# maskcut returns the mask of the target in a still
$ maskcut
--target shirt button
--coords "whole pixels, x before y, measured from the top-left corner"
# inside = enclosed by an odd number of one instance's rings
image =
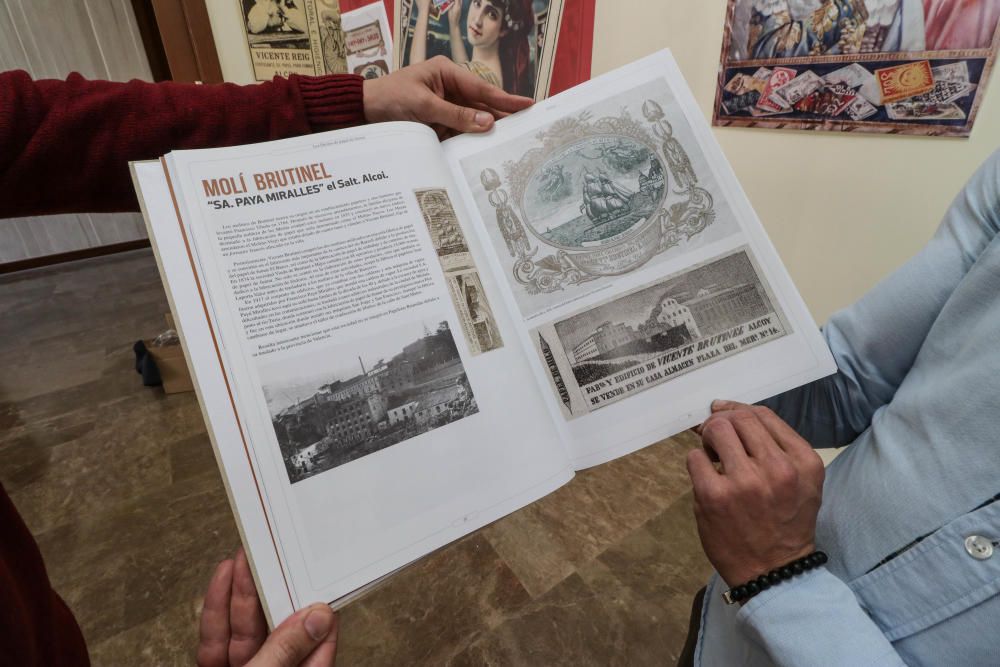
[[[977,535],[973,535],[966,538],[964,544],[966,550],[969,555],[975,559],[980,560],[986,560],[992,557],[994,551],[994,547],[992,541],[985,537]]]

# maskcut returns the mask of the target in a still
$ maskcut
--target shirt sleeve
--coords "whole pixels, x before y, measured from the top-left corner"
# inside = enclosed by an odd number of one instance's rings
[[[930,329],[958,284],[997,234],[1000,223],[1000,152],[996,152],[983,164],[952,203],[935,235],[922,251],[851,306],[833,315],[822,331],[838,366],[838,373],[762,402],[775,411],[816,447],[840,446],[851,442],[869,426],[874,412],[889,402],[911,367]]]
[[[804,574],[759,594],[747,602],[737,614],[737,623],[750,639],[766,650],[775,665],[793,667],[808,665],[815,667],[905,667],[905,663],[872,619],[863,611],[850,587],[823,567]]]
[[[25,71],[0,72],[0,218],[70,212],[102,212],[139,210],[128,167],[129,161],[155,159],[171,150],[235,145],[270,140],[364,123],[362,78],[350,74],[318,77],[292,76],[254,85],[161,83],[93,81],[74,73],[64,80],[33,80]]]

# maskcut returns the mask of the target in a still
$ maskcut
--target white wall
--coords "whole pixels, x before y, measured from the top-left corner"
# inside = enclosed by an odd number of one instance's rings
[[[835,310],[850,303],[921,248],[933,232],[952,198],[979,164],[1000,145],[1000,82],[994,72],[970,139],[953,139],[714,127],[715,134],[816,320],[821,323]],[[707,119],[711,118],[727,0],[597,0],[592,74],[596,75],[659,49],[671,48]]]

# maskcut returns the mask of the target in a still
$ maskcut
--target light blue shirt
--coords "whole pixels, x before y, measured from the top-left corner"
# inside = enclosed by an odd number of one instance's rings
[[[996,153],[980,168],[953,203],[936,235],[919,254],[852,306],[834,315],[823,331],[839,367],[837,374],[772,399],[767,403],[817,448],[851,444],[828,468],[817,528],[817,545],[831,557],[828,565],[759,594],[743,606],[723,604],[724,582],[714,575],[706,595],[695,664],[710,666],[783,665],[799,667],[889,665],[1000,665],[1000,501],[989,503],[1000,491],[1000,155]],[[966,539],[977,535],[980,547],[979,551],[966,547]]]

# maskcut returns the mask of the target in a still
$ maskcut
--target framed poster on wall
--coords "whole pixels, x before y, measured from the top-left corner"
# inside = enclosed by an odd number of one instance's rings
[[[956,136],[969,136],[1000,42],[1000,3],[995,0],[729,0],[714,110],[714,125]]]
[[[338,52],[347,58],[351,53],[350,25],[345,25],[345,15],[360,14],[374,3],[369,0],[183,0],[183,4],[197,4],[205,20],[198,19],[196,12],[178,11],[180,28],[170,33],[183,34],[202,28],[189,60],[198,61],[198,48],[216,53],[222,81],[244,84],[294,72],[305,74],[323,74],[332,69]],[[558,1],[562,6],[561,29],[556,30],[552,11],[535,11],[535,35],[545,35],[544,48],[534,49],[536,85],[542,96],[558,93],[590,78],[594,27],[595,0],[529,0],[534,7]],[[261,16],[271,16],[272,27],[263,29],[251,40],[250,11],[260,3],[267,8],[254,13],[255,27],[259,27]],[[391,67],[398,62],[398,29],[393,26],[393,33],[384,40],[394,48],[387,64]],[[387,16],[393,18],[402,7],[392,0],[382,0]],[[286,6],[290,4],[304,13],[278,11],[276,16],[271,5]],[[334,28],[323,23],[328,16],[339,26],[340,40],[332,39]],[[463,12],[468,15],[470,0],[463,0]],[[544,56],[545,49],[551,49],[551,57]],[[328,51],[335,54],[333,58],[325,56]],[[411,4],[413,0],[400,0]],[[533,57],[529,48],[529,60]]]
[[[557,40],[560,30],[564,0],[398,0],[395,4],[395,33],[398,37],[396,58],[399,65],[404,66],[442,55],[467,66],[477,74],[512,93],[542,99],[548,95]]]

